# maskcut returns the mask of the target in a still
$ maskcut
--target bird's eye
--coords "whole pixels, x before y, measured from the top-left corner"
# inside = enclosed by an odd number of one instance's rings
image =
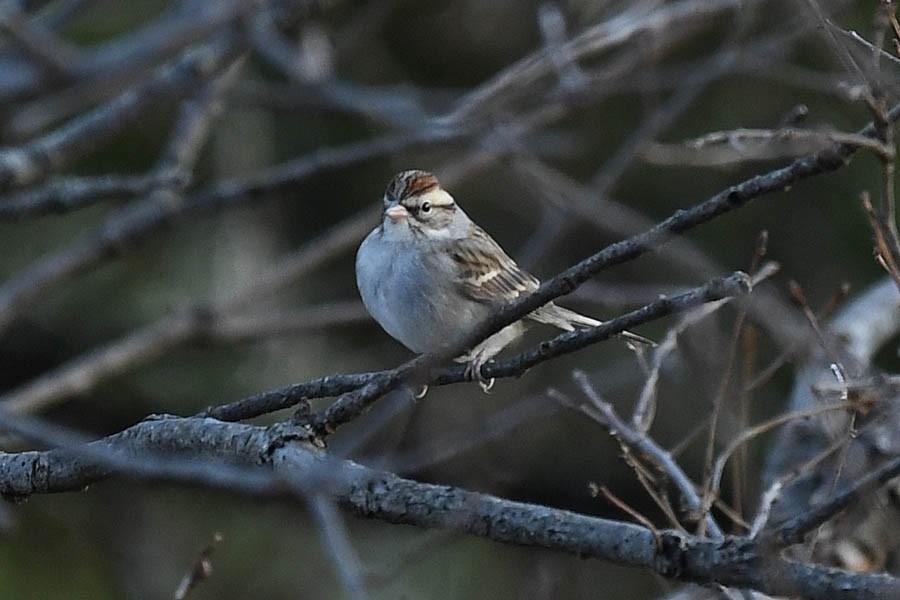
[[[432,207],[430,203],[426,201],[427,202],[423,202],[420,208],[421,212],[426,213],[430,212]]]

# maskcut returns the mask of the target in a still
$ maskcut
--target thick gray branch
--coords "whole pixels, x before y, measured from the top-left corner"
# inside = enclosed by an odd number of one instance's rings
[[[792,563],[743,537],[714,541],[667,531],[654,533],[642,527],[533,504],[517,502],[453,487],[421,483],[374,470],[350,461],[334,459],[312,445],[310,433],[302,428],[262,427],[197,418],[166,418],[142,422],[120,433],[82,446],[68,436],[66,449],[0,455],[0,492],[12,497],[82,489],[87,485],[113,475],[206,486],[259,497],[307,499],[312,492],[331,494],[341,505],[364,517],[421,527],[457,530],[504,543],[534,546],[653,570],[669,578],[699,582],[713,582],[780,595],[800,595],[810,598],[900,598],[900,580],[887,576],[851,573],[817,566]],[[3,422],[10,429],[47,441],[54,436],[29,419],[6,417]]]

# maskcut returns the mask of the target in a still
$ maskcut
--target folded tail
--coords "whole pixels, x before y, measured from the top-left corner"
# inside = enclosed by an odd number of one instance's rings
[[[595,327],[603,324],[603,322],[551,303],[549,303],[533,312],[530,316],[536,321],[558,327],[567,331],[572,331],[575,327],[582,328]],[[656,346],[656,342],[647,338],[628,331],[624,331],[616,334],[618,338],[643,345]]]

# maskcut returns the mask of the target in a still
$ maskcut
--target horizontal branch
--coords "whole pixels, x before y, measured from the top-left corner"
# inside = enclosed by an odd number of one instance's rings
[[[886,575],[856,573],[786,560],[745,538],[703,539],[669,530],[658,532],[658,540],[650,530],[630,524],[592,517],[538,505],[516,502],[447,486],[425,484],[389,475],[382,479],[367,479],[364,486],[356,484],[342,503],[364,517],[423,527],[457,530],[505,543],[546,548],[586,558],[595,558],[629,566],[650,569],[668,578],[699,583],[712,583],[739,588],[756,590],[774,596],[796,596],[822,600],[900,598],[900,580]]]
[[[393,523],[460,531],[503,543],[538,547],[652,570],[668,578],[703,583],[713,583],[757,590],[771,595],[800,596],[816,599],[900,598],[900,580],[888,576],[857,573],[790,562],[749,539],[706,540],[669,530],[654,533],[643,527],[534,504],[516,502],[459,488],[423,483],[380,472],[351,461],[333,459],[307,442],[311,433],[300,428],[261,427],[194,418],[164,418],[142,422],[122,432],[89,444],[47,451],[0,455],[0,493],[13,498],[30,494],[77,490],[113,475],[141,480],[169,481],[226,490],[255,497],[282,498],[305,502],[309,493],[327,494],[360,516]],[[46,438],[32,420],[0,415],[3,427]]]
[[[124,200],[148,194],[154,188],[167,183],[166,175],[153,172],[142,175],[124,175],[108,174],[96,176],[81,176],[55,177],[38,186],[10,193],[0,196],[0,221],[8,221],[53,213],[69,212],[106,199]]]

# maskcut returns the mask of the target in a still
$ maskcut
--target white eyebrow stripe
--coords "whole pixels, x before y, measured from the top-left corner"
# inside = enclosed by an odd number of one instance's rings
[[[452,207],[455,203],[454,199],[444,189],[436,188],[424,194],[419,197],[421,202],[427,201],[434,207],[445,208]]]

